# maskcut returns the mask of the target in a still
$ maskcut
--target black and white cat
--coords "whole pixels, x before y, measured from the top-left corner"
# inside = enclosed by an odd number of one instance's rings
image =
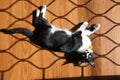
[[[88,36],[92,34],[100,28],[100,25],[98,24],[93,25],[88,29],[85,28],[88,26],[88,22],[84,22],[77,30],[73,32],[70,30],[58,28],[49,23],[45,18],[46,9],[46,5],[44,5],[42,6],[33,12],[33,18],[32,23],[35,28],[34,31],[31,31],[25,28],[17,28],[6,30],[8,29],[1,29],[0,32],[6,33],[7,34],[11,34],[18,33],[22,34],[26,36],[34,43],[38,45],[54,51],[58,51],[63,52],[66,54],[66,57],[69,63],[73,61],[68,59],[69,57],[70,59],[73,55],[75,58],[74,61],[75,62],[76,60],[77,65],[79,65],[83,62],[88,62],[93,66],[94,66],[93,57],[92,43]],[[69,56],[69,54],[72,55],[72,56]],[[74,54],[76,55],[75,57],[74,55]]]

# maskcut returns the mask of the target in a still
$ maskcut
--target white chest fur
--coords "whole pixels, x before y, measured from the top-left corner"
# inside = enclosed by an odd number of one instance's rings
[[[82,46],[77,50],[80,52],[82,52],[83,50],[83,52],[90,47],[92,43],[88,36],[86,34],[82,34]]]

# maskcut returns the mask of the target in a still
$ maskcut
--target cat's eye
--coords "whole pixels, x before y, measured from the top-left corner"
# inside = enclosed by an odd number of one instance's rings
[[[93,55],[88,55],[89,58],[93,57],[91,56]]]

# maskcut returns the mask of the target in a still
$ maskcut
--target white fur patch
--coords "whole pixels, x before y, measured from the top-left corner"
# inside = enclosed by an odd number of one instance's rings
[[[45,18],[46,9],[46,5],[43,5],[41,12],[42,13],[43,13],[42,17]]]
[[[40,13],[40,10],[38,9],[37,8],[36,17],[39,17]]]
[[[62,31],[66,32],[67,35],[70,36],[72,35],[72,32],[66,29],[64,29],[58,28],[52,25],[51,33],[54,33],[56,31]]]
[[[89,47],[89,45],[90,47],[92,43],[89,37],[88,36],[94,33],[100,28],[100,24],[97,24],[97,25],[94,31],[85,30],[85,29],[88,24],[89,23],[85,22],[81,25],[81,29],[79,30],[82,30],[82,36],[81,34],[82,38],[82,46],[77,50],[80,52],[84,52],[87,48],[88,50],[88,51],[92,53],[94,51],[92,49],[88,49]]]
[[[38,8],[36,12],[36,17],[39,17],[40,13],[43,13],[42,17],[45,18],[46,9],[46,5],[43,5],[42,8],[41,12]]]
[[[88,22],[84,22],[80,27],[80,28],[77,29],[76,32],[79,31],[84,31],[88,25]]]
[[[89,55],[92,53],[87,53],[87,57],[85,58],[89,59]]]
[[[76,51],[82,52],[86,51],[84,50],[86,49],[90,48],[88,47],[91,46],[92,42],[91,41],[87,35],[88,34],[82,33],[81,37],[82,35],[82,46]]]

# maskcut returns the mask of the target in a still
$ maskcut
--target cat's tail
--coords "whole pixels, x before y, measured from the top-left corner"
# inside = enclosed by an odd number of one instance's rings
[[[1,29],[0,32],[2,32],[6,34],[12,34],[16,33],[23,34],[25,36],[29,37],[33,36],[33,32],[28,29],[24,28],[15,28],[13,29],[8,29],[10,30],[6,29]]]

